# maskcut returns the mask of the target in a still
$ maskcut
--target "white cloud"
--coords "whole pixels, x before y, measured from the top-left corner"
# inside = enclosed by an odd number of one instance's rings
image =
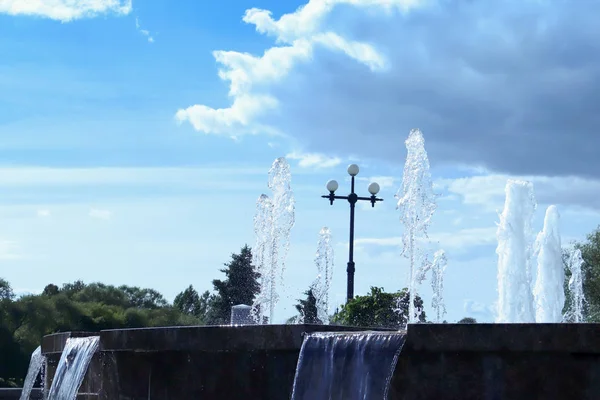
[[[277,43],[282,45],[267,49],[261,57],[234,51],[214,51],[214,57],[221,66],[218,77],[230,83],[229,95],[232,99],[232,106],[225,108],[215,109],[205,105],[194,105],[176,112],[176,119],[180,122],[187,121],[198,131],[208,134],[217,134],[231,136],[250,133],[262,133],[281,134],[279,130],[268,124],[260,123],[261,118],[279,106],[279,100],[269,92],[269,88],[287,76],[292,69],[300,63],[311,61],[316,49],[321,48],[341,53],[375,72],[386,70],[387,62],[382,53],[369,43],[353,41],[322,27],[322,20],[338,5],[344,4],[359,7],[405,11],[420,4],[422,1],[410,0],[313,0],[293,13],[283,15],[279,20],[272,20],[271,11],[254,8],[246,11],[243,21],[255,25],[257,31],[275,37]]]
[[[50,210],[44,209],[40,209],[38,210],[37,211],[37,216],[43,218],[50,217],[51,215],[51,214]]]
[[[93,218],[107,220],[111,218],[112,216],[112,212],[108,210],[98,209],[92,208],[89,212],[89,216]]]
[[[438,180],[437,183],[449,192],[460,196],[465,204],[475,206],[482,206],[489,210],[500,210],[504,204],[506,183],[508,179],[516,179],[529,181],[533,183],[535,196],[539,204],[555,204],[565,206],[577,206],[591,209],[600,210],[600,202],[597,195],[600,191],[600,180],[587,179],[575,176],[559,177],[533,176],[514,176],[498,174],[491,174],[444,180]]]
[[[105,14],[112,13],[119,15],[126,15],[130,13],[132,9],[132,0],[0,0],[0,13],[2,13],[16,16],[20,15],[40,17],[66,22],[83,18],[89,18]]]
[[[470,299],[465,299],[463,303],[463,307],[464,311],[467,315],[466,316],[475,318],[479,322],[493,322],[495,318],[496,312],[496,307],[493,305],[488,305],[481,302]]]
[[[16,241],[0,239],[0,260],[11,260],[20,259],[24,257],[18,252],[20,246]]]
[[[395,177],[387,176],[374,176],[370,177],[358,177],[357,180],[359,181],[372,183],[370,182],[377,182],[379,185],[381,189],[393,188],[397,185],[396,183],[396,179]]]
[[[428,241],[439,244],[439,246],[447,251],[451,251],[455,253],[463,253],[469,251],[472,247],[486,245],[491,245],[496,243],[496,227],[492,225],[491,227],[462,229],[452,232],[438,232],[430,233]],[[402,237],[388,237],[386,238],[360,238],[355,240],[355,246],[366,245],[389,247],[403,247]]]
[[[150,43],[154,43],[154,38],[148,30],[142,28],[138,18],[136,16],[135,22],[136,30],[145,37],[146,37],[148,42]]]
[[[286,158],[299,161],[298,166],[305,168],[328,168],[337,166],[341,163],[341,159],[337,157],[329,157],[325,155],[321,154],[313,153],[305,153],[293,152],[286,155]]]

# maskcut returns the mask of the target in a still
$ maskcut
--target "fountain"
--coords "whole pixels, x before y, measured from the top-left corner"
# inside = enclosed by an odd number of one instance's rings
[[[541,323],[558,323],[563,321],[563,310],[565,301],[564,286],[564,281],[565,277],[562,253],[561,239],[559,231],[559,214],[556,206],[552,205],[547,208],[545,216],[543,229],[538,235],[535,244],[535,253],[537,256],[537,269],[536,280],[533,294],[535,303],[535,321]]]
[[[313,286],[315,291],[315,295],[317,302],[317,317],[324,324],[329,324],[329,291],[333,275],[334,257],[333,248],[331,244],[331,233],[329,228],[324,227],[320,230],[315,261],[318,273],[317,279]]]
[[[292,400],[307,400],[330,399],[348,400],[371,399],[388,399],[389,382],[392,378],[397,359],[405,339],[405,335],[396,333],[367,333],[363,332],[357,334],[335,333],[315,333],[306,337],[301,348],[292,391]]]
[[[432,305],[436,318],[437,323],[441,322],[446,313],[446,307],[445,307],[443,294],[444,284],[443,280],[446,267],[447,267],[447,259],[444,250],[438,250],[434,255],[434,259],[431,268],[432,274],[431,283],[433,295],[432,298]]]
[[[547,211],[544,227],[537,240],[538,274],[535,289],[531,284],[531,218],[536,207],[530,182],[509,181],[506,188],[506,200],[498,228],[499,319],[509,323],[483,324],[410,324],[406,331],[374,331],[359,327],[303,324],[273,325],[273,312],[277,299],[276,287],[284,268],[290,230],[294,221],[294,202],[289,189],[289,168],[283,159],[277,159],[270,173],[270,185],[274,193],[272,199],[265,195],[259,198],[254,222],[257,239],[253,261],[263,280],[259,297],[252,309],[259,316],[269,313],[271,324],[223,326],[194,326],[104,330],[96,338],[81,339],[86,333],[61,333],[45,336],[42,343],[42,353],[48,360],[47,382],[51,382],[50,399],[73,399],[80,385],[80,395],[101,400],[126,399],[240,399],[348,400],[361,399],[477,399],[512,400],[540,398],[549,400],[569,398],[596,400],[600,391],[600,343],[597,324],[534,323],[533,297],[546,318],[554,319],[561,295],[555,285],[560,279],[555,256],[561,242],[557,230],[558,212],[551,208]],[[433,305],[438,321],[444,316],[443,279],[447,262],[443,250],[437,251],[432,262],[415,247],[418,240],[424,237],[435,206],[422,134],[412,130],[407,145],[409,153],[398,203],[405,228],[404,250],[411,262],[410,288],[413,296],[427,271],[432,271]],[[580,250],[571,253],[569,287],[572,299],[568,320],[583,322],[582,258]],[[316,259],[321,287],[328,288],[333,254],[329,252],[330,232],[322,229]],[[232,322],[247,317],[248,306],[238,305],[232,311]],[[326,290],[319,290],[323,306],[327,301]],[[414,307],[409,316],[415,318]]]
[[[526,323],[535,322],[535,316],[533,302],[530,261],[532,249],[532,220],[536,205],[533,193],[533,185],[529,182],[514,180],[508,180],[505,190],[506,194],[504,209],[500,216],[497,233],[498,245],[496,252],[498,256],[498,313],[496,323]]]
[[[261,275],[261,283],[260,292],[253,305],[253,314],[257,322],[264,322],[268,308],[269,313],[268,321],[273,324],[275,307],[279,299],[277,291],[278,282],[283,286],[283,280],[285,269],[287,254],[289,250],[290,233],[295,221],[295,202],[291,186],[291,174],[289,165],[283,156],[274,161],[269,171],[269,187],[272,191],[272,200],[265,194],[260,196],[257,202],[257,210],[254,220],[254,225],[256,240],[254,264],[257,270]]]
[[[402,186],[395,197],[398,199],[397,206],[401,213],[400,220],[404,226],[403,243],[403,253],[410,259],[409,282],[409,310],[408,323],[415,322],[416,315],[414,305],[414,300],[418,288],[416,276],[424,274],[417,266],[420,253],[415,243],[418,239],[427,237],[427,231],[436,208],[435,196],[433,192],[433,188],[428,157],[424,145],[424,139],[420,130],[412,129],[406,142],[408,154],[404,168]]]
[[[38,346],[34,351],[31,356],[30,362],[28,370],[23,386],[20,398],[20,400],[29,400],[32,390],[37,379],[44,366],[45,361],[45,357],[41,354],[41,346]]]
[[[75,400],[88,368],[93,356],[97,349],[99,344],[99,336],[92,336],[90,337],[68,338],[63,351],[48,394],[48,400]]]
[[[571,274],[568,284],[569,291],[571,296],[571,302],[570,307],[565,318],[566,321],[577,323],[584,322],[585,320],[583,314],[585,299],[583,288],[583,280],[582,267],[584,263],[580,249],[575,249],[570,253],[569,263],[569,267]]]

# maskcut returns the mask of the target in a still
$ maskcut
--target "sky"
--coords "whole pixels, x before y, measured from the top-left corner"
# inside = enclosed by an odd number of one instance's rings
[[[0,276],[10,281],[17,293],[39,293],[48,283],[60,284],[76,280],[153,287],[171,300],[191,283],[199,291],[212,289],[211,280],[224,277],[218,270],[245,244],[254,245],[253,217],[257,197],[268,192],[268,171],[275,158],[285,156],[291,166],[297,214],[276,319],[282,322],[296,313],[292,306],[317,276],[314,262],[319,230],[326,225],[332,230],[335,254],[332,307],[345,302],[349,209],[342,201],[331,205],[321,197],[330,178],[340,181],[339,195],[349,191],[347,164],[358,163],[357,192],[365,197],[370,181],[380,182],[382,204],[359,204],[356,217],[356,294],[366,294],[373,285],[392,292],[408,286],[408,261],[401,256],[402,227],[394,196],[401,184],[406,151],[404,142],[413,127],[423,130],[438,204],[430,229],[431,249],[445,249],[448,259],[444,294],[450,322],[466,317],[492,322],[497,296],[496,226],[508,178],[532,181],[538,205],[533,226],[540,231],[546,206],[558,205],[564,245],[583,238],[600,224],[600,133],[600,117],[595,107],[600,101],[600,27],[596,22],[600,1],[586,1],[575,7],[565,0],[476,2],[463,0],[229,0],[218,2],[187,0],[0,0]],[[431,312],[430,280],[421,289],[427,312]]]

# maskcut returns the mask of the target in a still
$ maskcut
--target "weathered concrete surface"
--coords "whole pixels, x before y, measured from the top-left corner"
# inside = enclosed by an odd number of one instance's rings
[[[600,399],[600,324],[421,324],[409,327],[407,339],[397,363],[389,399],[415,400],[419,399],[504,400],[525,400],[536,399],[553,400]]]
[[[0,400],[18,400],[20,397],[22,389],[20,388],[0,388]],[[42,391],[38,388],[34,388],[30,395],[30,400],[38,400],[42,399]]]
[[[600,324],[420,324],[411,325],[391,383],[390,400],[444,399],[477,400],[528,400],[542,398],[546,400],[600,399]],[[94,359],[82,390],[96,394],[99,399],[159,400],[212,399],[289,399],[304,332],[362,330],[358,328],[312,325],[269,325],[265,326],[179,327],[106,331],[101,332],[100,351]],[[50,356],[57,359],[61,341],[58,336],[50,340],[45,338],[42,351],[52,350]]]

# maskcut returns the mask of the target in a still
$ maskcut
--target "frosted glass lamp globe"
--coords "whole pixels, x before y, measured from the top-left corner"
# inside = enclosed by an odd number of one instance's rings
[[[359,171],[359,169],[358,165],[354,164],[350,164],[352,165],[349,165],[347,170],[349,175],[351,176],[355,176],[358,175]]]
[[[339,186],[337,181],[335,180],[331,180],[327,182],[326,187],[329,192],[335,192],[338,188]]]

